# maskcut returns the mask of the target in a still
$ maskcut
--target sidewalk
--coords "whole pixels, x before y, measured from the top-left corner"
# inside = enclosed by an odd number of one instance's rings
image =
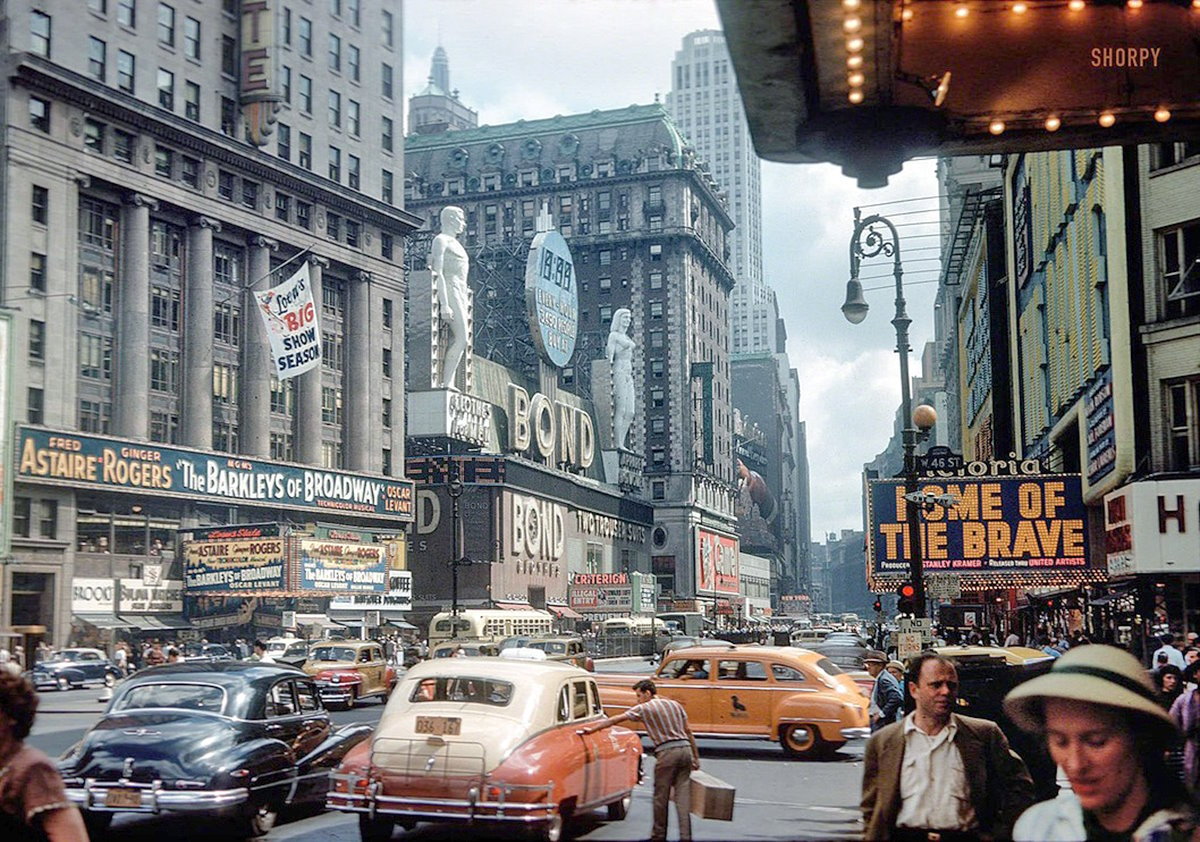
[[[80,690],[39,692],[38,715],[49,714],[62,714],[101,713],[107,705],[108,701],[100,701],[100,696],[106,692],[106,688],[99,686],[85,688]]]

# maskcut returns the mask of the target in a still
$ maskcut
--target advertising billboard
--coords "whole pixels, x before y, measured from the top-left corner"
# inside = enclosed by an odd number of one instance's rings
[[[975,574],[1050,574],[1072,571],[1073,576],[1088,568],[1088,538],[1080,475],[1047,475],[962,477],[919,483],[919,491],[932,495],[949,495],[956,503],[947,507],[936,505],[919,513],[924,571]],[[869,480],[868,543],[869,578],[907,577],[909,554],[903,481],[898,479]]]
[[[702,527],[697,527],[696,534],[697,593],[738,595],[739,591],[739,559],[738,538],[718,533]]]
[[[1131,483],[1105,496],[1105,547],[1108,573],[1112,577],[1195,571],[1200,553],[1200,525],[1196,517],[1200,510],[1200,479],[1181,478],[1166,480],[1144,480]]]
[[[368,609],[381,609],[386,613],[412,610],[412,575],[410,571],[392,569],[388,574],[388,589],[382,593],[357,593],[352,595],[336,597],[329,602],[329,611],[360,611]]]
[[[578,295],[572,257],[566,241],[558,231],[543,229],[533,239],[527,259],[525,278],[527,311],[531,333],[536,347],[544,359],[553,366],[561,368],[569,362],[575,350],[578,330],[579,314]]]
[[[260,538],[185,542],[183,547],[185,588],[190,594],[227,595],[253,595],[284,594],[286,590],[285,565],[285,538],[276,536]]]
[[[382,545],[331,541],[305,538],[301,540],[299,561],[300,575],[299,588],[306,592],[352,593],[384,593],[388,588],[388,560],[386,547]]]
[[[235,503],[412,522],[414,518],[415,485],[407,479],[357,474],[146,443],[32,427],[20,426],[17,430],[17,474],[21,481],[73,486],[230,504]]]

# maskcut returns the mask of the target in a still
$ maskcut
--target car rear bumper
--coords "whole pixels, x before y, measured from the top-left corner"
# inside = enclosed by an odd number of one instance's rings
[[[842,738],[847,740],[864,739],[870,738],[871,730],[869,727],[853,727],[849,728],[844,728],[839,731]]]
[[[69,801],[82,810],[97,812],[120,813],[196,812],[214,814],[230,811],[249,801],[249,791],[245,788],[221,790],[165,790],[160,780],[150,784],[98,782],[89,778],[82,787],[66,787],[66,793]],[[108,806],[110,790],[137,790],[140,794],[140,804],[136,806]]]
[[[551,801],[553,785],[517,785],[483,784],[493,795],[487,800],[480,799],[480,787],[472,787],[465,799],[422,796],[415,793],[403,796],[381,795],[378,782],[369,785],[366,792],[350,792],[336,789],[340,785],[346,789],[353,787],[359,776],[334,773],[331,777],[331,788],[326,801],[327,809],[378,816],[400,817],[447,822],[467,822],[490,821],[532,824],[550,821],[557,814],[557,805]],[[517,794],[523,799],[536,798],[541,800],[510,800]]]

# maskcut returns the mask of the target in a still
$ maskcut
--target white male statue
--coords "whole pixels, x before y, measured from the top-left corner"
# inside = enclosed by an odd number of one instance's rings
[[[456,236],[465,229],[465,215],[462,207],[446,206],[440,213],[441,232],[433,240],[429,258],[429,263],[436,286],[441,323],[447,327],[447,342],[441,364],[439,388],[456,390],[455,377],[469,343],[468,313],[469,289],[468,283],[469,259],[467,252]]]
[[[633,318],[628,308],[620,308],[614,313],[608,338],[606,353],[612,367],[613,416],[614,446],[618,449],[624,449],[634,415],[635,386],[632,369],[634,340],[627,334]]]

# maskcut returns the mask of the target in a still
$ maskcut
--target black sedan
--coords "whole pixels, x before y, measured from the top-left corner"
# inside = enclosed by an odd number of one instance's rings
[[[295,804],[323,803],[330,773],[350,749],[370,735],[370,725],[350,725],[334,731],[311,678],[292,666],[237,662],[175,663],[145,670],[120,685],[101,719],[58,761],[69,799],[83,811],[94,840],[118,813],[191,813],[206,820],[219,816],[233,824],[231,836],[250,838],[268,833],[282,808]]]
[[[121,673],[112,661],[100,650],[88,648],[69,648],[58,651],[45,660],[38,662],[30,672],[28,677],[37,689],[54,688],[65,690],[91,683],[102,683],[111,687],[121,677]]]

